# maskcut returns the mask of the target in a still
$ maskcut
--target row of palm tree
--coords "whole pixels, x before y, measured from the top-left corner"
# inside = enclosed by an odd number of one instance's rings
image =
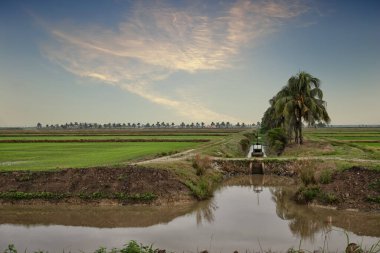
[[[170,123],[166,122],[148,123],[144,124],[140,123],[107,123],[103,124],[95,123],[89,123],[85,122],[83,123],[73,122],[62,124],[46,124],[44,127],[41,123],[37,123],[37,129],[43,129],[41,128],[52,129],[103,129],[101,128],[108,129],[115,129],[138,128],[245,128],[255,126],[255,124],[238,123],[234,124],[227,122],[221,121],[223,122],[211,122],[211,124],[207,124],[203,122],[195,122],[187,123],[181,122],[183,123],[177,125],[173,122]]]
[[[326,109],[327,103],[323,99],[323,93],[320,87],[321,83],[319,79],[306,72],[302,71],[296,75],[292,76],[284,87],[269,101],[270,107],[265,112],[262,121],[262,129],[267,130],[274,128],[281,127],[285,129],[288,135],[289,139],[292,139],[294,134],[294,140],[296,143],[303,144],[303,134],[302,130],[304,122],[311,126],[325,122],[326,124],[331,121]]]

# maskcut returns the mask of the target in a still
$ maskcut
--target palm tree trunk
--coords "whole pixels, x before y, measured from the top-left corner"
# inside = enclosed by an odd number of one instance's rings
[[[299,139],[301,146],[303,143],[302,128],[302,123],[300,120],[299,129]]]

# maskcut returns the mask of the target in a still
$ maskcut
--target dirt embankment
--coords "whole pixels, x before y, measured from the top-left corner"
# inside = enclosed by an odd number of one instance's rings
[[[0,203],[10,203],[14,202],[23,203],[32,203],[44,202],[81,204],[79,203],[112,204],[149,203],[160,204],[171,202],[188,201],[192,200],[191,193],[189,189],[170,171],[147,168],[139,166],[127,166],[120,168],[114,168],[104,167],[80,169],[68,169],[56,171],[40,172],[19,171],[13,172],[0,172]]]
[[[328,184],[321,184],[320,187],[323,192],[331,194],[336,197],[336,203],[333,204],[342,209],[352,209],[380,211],[380,171],[372,170],[360,167],[353,167],[349,169],[341,172],[335,173],[332,177],[332,181]]]

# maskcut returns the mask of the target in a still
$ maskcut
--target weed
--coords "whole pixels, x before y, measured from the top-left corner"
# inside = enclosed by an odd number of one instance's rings
[[[331,170],[327,169],[328,170],[323,170],[320,175],[319,179],[319,183],[323,184],[327,184],[331,182],[332,180],[332,176],[333,172]]]
[[[380,196],[367,196],[366,200],[369,202],[379,203],[380,205]]]
[[[113,197],[114,198],[120,200],[124,200],[141,201],[151,201],[157,198],[158,197],[154,194],[149,192],[147,193],[139,193],[131,195],[130,194],[120,193],[115,193]]]
[[[373,189],[378,192],[380,192],[380,179],[377,180],[369,184],[369,188]]]
[[[305,186],[308,186],[310,184],[315,184],[316,182],[314,174],[314,172],[313,168],[309,167],[305,167],[307,168],[302,168],[300,172],[300,177]]]
[[[319,192],[317,195],[317,199],[322,203],[327,204],[333,204],[337,202],[338,200],[336,196],[332,193]]]
[[[0,192],[0,199],[15,200],[34,199],[56,200],[64,198],[69,196],[66,194],[55,193],[47,192],[21,192],[16,191],[12,192]]]
[[[298,190],[295,195],[295,200],[300,203],[308,203],[316,199],[317,200],[322,203],[327,204],[332,204],[337,203],[338,200],[336,196],[332,193],[326,193],[322,191],[321,190],[318,186],[306,186],[308,187],[303,187]]]
[[[212,168],[211,159],[208,155],[202,157],[200,154],[197,154],[194,158],[192,165],[195,170],[196,170],[196,174],[197,176],[201,176],[204,175],[207,169],[211,169]]]
[[[13,244],[9,244],[7,249],[5,249],[4,253],[17,253],[17,251],[14,245]]]
[[[295,195],[295,198],[297,202],[302,203],[306,203],[310,202],[316,198],[320,193],[320,188],[316,186],[309,186],[307,187],[303,187],[298,190]]]
[[[203,200],[208,198],[212,196],[213,194],[213,187],[212,183],[208,182],[203,177],[198,183],[194,184],[193,182],[189,181],[186,182],[186,184],[190,189],[195,197],[199,199],[199,200]]]

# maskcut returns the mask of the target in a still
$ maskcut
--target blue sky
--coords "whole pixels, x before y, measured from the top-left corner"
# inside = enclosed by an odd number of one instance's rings
[[[321,79],[328,111],[333,124],[380,124],[380,60],[380,1],[320,1],[302,0],[182,1],[126,1],[120,0],[88,1],[14,1],[2,0],[0,6],[0,126],[32,126],[39,122],[45,123],[85,122],[147,122],[166,121],[171,122],[222,121],[254,123],[260,120],[268,105],[268,100],[284,85],[291,75],[304,70]]]

